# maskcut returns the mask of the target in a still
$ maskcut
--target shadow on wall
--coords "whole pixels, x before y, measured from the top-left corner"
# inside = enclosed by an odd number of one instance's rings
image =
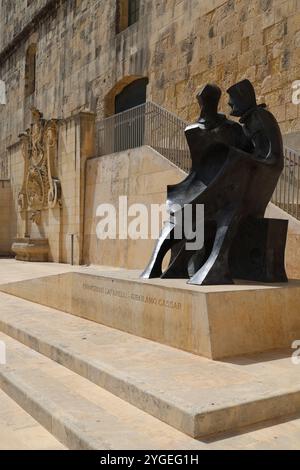
[[[12,209],[12,200],[13,198],[11,185],[10,181],[0,181],[0,256],[12,256],[11,248],[12,244],[12,235],[16,222]]]

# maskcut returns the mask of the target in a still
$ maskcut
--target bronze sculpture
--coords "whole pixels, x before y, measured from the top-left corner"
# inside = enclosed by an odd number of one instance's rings
[[[215,85],[206,85],[197,96],[201,110],[200,118],[196,123],[187,127],[185,132],[191,155],[192,167],[187,179],[176,185],[168,186],[167,206],[170,217],[163,229],[148,266],[142,275],[144,279],[155,277],[170,278],[187,278],[189,283],[198,285],[231,284],[234,278],[266,282],[283,282],[287,280],[284,265],[284,255],[287,232],[287,221],[282,220],[264,219],[265,210],[271,198],[283,168],[284,160],[282,138],[279,127],[273,115],[267,110],[265,105],[257,105],[254,88],[248,80],[243,80],[229,89],[229,104],[232,109],[232,115],[240,118],[241,125],[218,113],[218,106],[222,91]],[[186,234],[179,239],[173,235],[179,224],[184,224],[184,208],[188,204],[195,208],[199,204],[203,204],[205,213],[204,228],[205,236],[203,248],[197,250],[187,250]],[[162,273],[162,263],[164,256],[171,249],[171,260],[167,269]],[[196,220],[192,219],[191,232],[195,231]]]

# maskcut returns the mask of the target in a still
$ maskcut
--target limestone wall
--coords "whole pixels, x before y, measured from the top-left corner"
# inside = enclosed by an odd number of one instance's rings
[[[142,147],[136,149],[89,160],[87,164],[85,205],[84,236],[84,262],[88,264],[115,266],[133,269],[141,269],[145,267],[149,260],[155,242],[151,239],[145,240],[135,240],[131,239],[121,240],[102,240],[97,238],[96,231],[100,218],[95,215],[99,204],[112,204],[118,211],[119,205],[119,196],[128,196],[128,207],[132,204],[143,204],[150,211],[150,204],[164,204],[166,200],[166,189],[168,184],[175,184],[184,178],[184,173],[159,154],[149,147]],[[131,216],[129,223],[135,218]],[[117,234],[119,239],[119,230]]]
[[[0,25],[1,34],[0,37],[0,51],[5,50],[16,37],[23,32],[24,28],[28,27],[28,26],[39,12],[48,5],[49,7],[54,4],[54,0],[21,0],[13,1],[1,0],[0,5],[1,10]]]
[[[300,130],[299,112],[300,106],[291,105],[292,92],[291,85],[293,81],[300,78],[300,0],[192,0],[141,0],[140,21],[116,35],[116,0],[33,1],[27,9],[28,0],[20,2],[2,2],[0,13],[0,51],[0,65],[0,77],[7,82],[8,103],[5,110],[0,110],[0,154],[16,141],[18,134],[28,126],[29,105],[33,104],[44,113],[46,118],[65,118],[85,108],[97,112],[97,118],[101,119],[108,111],[107,107],[116,92],[136,77],[149,76],[148,98],[164,106],[185,119],[193,120],[198,112],[194,97],[196,90],[206,81],[215,81],[221,84],[224,91],[232,83],[246,76],[254,82],[261,100],[265,100],[280,121],[283,133]],[[25,55],[30,44],[37,44],[36,71],[36,89],[33,96],[25,98]],[[47,12],[41,17],[35,16],[38,11]],[[51,3],[50,10],[42,8]],[[224,99],[222,107],[227,110]]]

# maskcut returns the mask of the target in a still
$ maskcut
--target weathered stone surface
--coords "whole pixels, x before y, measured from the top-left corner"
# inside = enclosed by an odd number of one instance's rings
[[[33,100],[47,117],[63,118],[83,108],[89,108],[97,113],[99,120],[105,112],[105,99],[118,82],[124,82],[123,87],[133,77],[148,76],[150,80],[147,97],[186,118],[195,119],[189,110],[191,100],[190,85],[194,91],[205,82],[218,80],[224,88],[246,76],[252,79],[262,98],[269,102],[268,94],[280,90],[284,91],[290,98],[282,107],[291,103],[291,83],[298,78],[298,48],[294,38],[300,30],[298,1],[277,0],[273,2],[218,0],[185,0],[163,4],[145,0],[141,2],[140,21],[116,35],[116,0],[103,2],[98,0],[75,2],[44,0],[34,1],[27,9],[27,0],[22,0],[17,6],[12,2],[2,5],[0,51],[5,51],[27,25],[26,32],[13,51],[1,64],[2,79],[7,81],[8,106],[5,112],[1,111],[1,124],[7,122],[1,129],[1,152],[5,151],[5,145],[13,143],[24,127],[27,109],[24,96],[25,51],[32,42],[37,43],[37,66],[36,89]],[[280,120],[284,133],[294,125],[295,118],[282,114],[271,105],[271,109]],[[52,5],[51,12],[39,20],[34,34],[29,25],[46,4]],[[261,77],[272,74],[276,80],[267,94],[263,93]],[[174,86],[176,90],[175,96],[171,90]]]

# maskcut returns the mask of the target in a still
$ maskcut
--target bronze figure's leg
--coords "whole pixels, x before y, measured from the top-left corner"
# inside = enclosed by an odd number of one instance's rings
[[[239,211],[236,207],[230,211],[228,208],[218,216],[216,234],[212,251],[207,261],[202,267],[188,282],[189,284],[200,285],[221,285],[232,284],[234,283],[230,272],[229,263],[229,252],[240,221]]]
[[[164,258],[167,253],[178,240],[174,240],[174,230],[175,226],[172,221],[167,221],[164,226],[155,247],[149,263],[147,267],[141,276],[142,279],[159,278],[162,274],[162,263]]]
[[[204,240],[204,247],[200,250],[187,250],[186,247],[187,240],[183,240],[180,244],[179,248],[172,258],[168,267],[162,275],[161,278],[166,279],[189,279],[197,273],[207,260],[212,250],[216,233],[216,227],[214,222],[210,221],[205,221]]]

